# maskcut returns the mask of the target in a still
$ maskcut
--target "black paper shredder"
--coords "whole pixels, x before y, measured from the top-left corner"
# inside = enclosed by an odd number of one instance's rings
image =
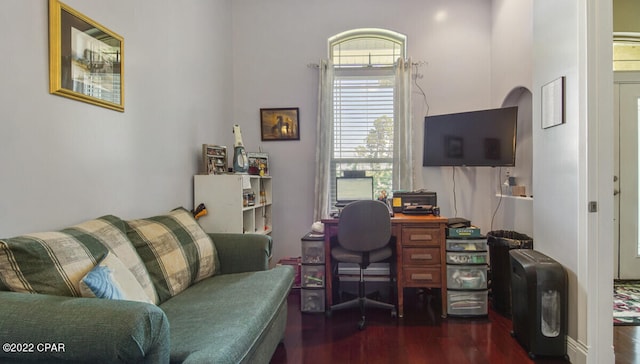
[[[511,259],[511,269],[512,317],[513,329],[512,334],[525,349],[532,359],[538,356],[562,356],[567,358],[566,340],[567,330],[567,298],[568,293],[567,284],[567,275],[563,266],[551,258],[535,250],[518,249],[509,251]]]

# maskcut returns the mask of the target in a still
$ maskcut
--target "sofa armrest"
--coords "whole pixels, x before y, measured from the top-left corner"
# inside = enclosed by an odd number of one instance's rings
[[[265,270],[269,269],[269,260],[271,256],[272,242],[271,236],[259,234],[219,233],[209,233],[216,247],[220,263],[220,273],[224,274]]]
[[[169,322],[163,311],[155,305],[132,301],[69,297],[0,291],[0,344],[4,345],[0,353],[0,362],[39,362],[56,363],[60,362],[131,363],[169,363],[170,345]]]

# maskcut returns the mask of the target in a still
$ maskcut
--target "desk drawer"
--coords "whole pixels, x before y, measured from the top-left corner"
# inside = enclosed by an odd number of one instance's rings
[[[446,239],[446,250],[449,251],[459,252],[462,251],[466,252],[475,251],[480,251],[487,252],[487,241],[486,237],[481,239]]]
[[[441,274],[440,267],[426,268],[413,268],[403,267],[403,275],[405,284],[412,285],[417,285],[422,284],[430,286],[435,285],[440,286],[441,282]]]
[[[427,265],[440,264],[441,261],[440,256],[440,248],[403,248],[403,265]]]
[[[301,284],[303,288],[321,288],[325,286],[325,265],[312,265],[302,264],[301,269],[301,274],[302,278],[301,280]]]
[[[488,269],[486,265],[481,266],[479,265],[447,265],[447,289],[487,289],[487,271]]]
[[[447,291],[447,311],[449,315],[456,316],[480,316],[487,315],[488,311],[488,292],[486,290],[475,292],[471,291],[467,292],[463,291]]]
[[[468,252],[446,252],[446,260],[447,264],[488,264],[487,258],[488,252],[474,252],[470,251]]]
[[[439,228],[430,228],[410,227],[406,227],[402,229],[402,244],[405,246],[419,245],[436,246],[440,246],[441,242],[441,232]]]

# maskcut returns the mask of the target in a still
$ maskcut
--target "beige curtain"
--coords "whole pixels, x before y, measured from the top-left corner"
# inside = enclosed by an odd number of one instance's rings
[[[329,217],[330,180],[330,154],[332,150],[333,110],[334,72],[333,63],[329,60],[324,60],[320,63],[319,70],[318,107],[317,124],[315,193],[314,202],[314,221]],[[413,161],[412,144],[411,89],[412,71],[411,59],[398,59],[395,69],[394,112],[395,116],[394,123],[394,157],[392,177],[393,189],[413,191]]]
[[[395,66],[394,115],[395,113],[394,128],[394,159],[392,177],[393,189],[400,190],[412,191],[414,178],[412,144],[412,109],[411,105],[412,89],[412,68],[411,59],[406,59],[399,58]]]
[[[315,188],[314,211],[314,221],[329,217],[330,180],[330,155],[332,148],[333,112],[334,70],[332,61],[328,60],[322,60],[319,67],[318,111],[317,115],[316,168]]]

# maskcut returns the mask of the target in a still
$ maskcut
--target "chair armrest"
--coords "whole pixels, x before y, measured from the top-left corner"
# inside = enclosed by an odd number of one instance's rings
[[[169,363],[170,351],[169,323],[163,311],[155,305],[132,301],[69,297],[0,291],[0,344],[4,345],[0,353],[0,362],[39,362],[56,363],[60,362],[131,363]]]
[[[216,247],[220,263],[220,273],[225,274],[253,271],[268,270],[272,249],[272,239],[270,235],[254,234],[226,233],[209,233]]]

